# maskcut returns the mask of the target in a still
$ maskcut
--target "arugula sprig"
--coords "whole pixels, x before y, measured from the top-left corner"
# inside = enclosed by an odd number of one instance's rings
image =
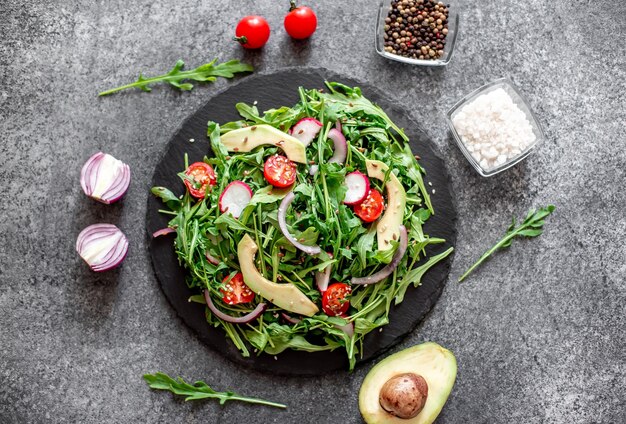
[[[286,405],[261,399],[242,396],[231,391],[225,392],[218,392],[214,390],[202,381],[197,381],[192,385],[186,382],[180,377],[174,379],[163,373],[158,372],[154,374],[145,374],[143,377],[148,384],[150,388],[157,390],[164,390],[169,391],[177,395],[184,396],[186,401],[205,399],[209,398],[218,399],[221,406],[227,401],[238,401],[275,407],[285,409]]]
[[[503,238],[491,248],[484,253],[479,260],[475,263],[459,278],[459,282],[463,281],[468,275],[491,255],[499,249],[509,247],[515,237],[537,237],[543,233],[544,219],[555,210],[554,204],[535,210],[529,211],[525,219],[520,225],[516,227],[515,217],[513,217],[512,222]]]
[[[191,70],[183,70],[184,64],[183,60],[178,60],[172,69],[168,73],[154,77],[146,77],[141,73],[135,82],[101,92],[100,91],[99,96],[106,96],[130,88],[138,88],[146,92],[152,91],[150,85],[159,82],[164,82],[174,87],[183,91],[193,90],[194,86],[191,82],[185,82],[183,81],[211,82],[215,81],[217,77],[228,78],[233,78],[236,73],[252,72],[253,68],[251,65],[242,63],[238,60],[232,60],[221,63],[216,63],[217,59],[214,60]]]

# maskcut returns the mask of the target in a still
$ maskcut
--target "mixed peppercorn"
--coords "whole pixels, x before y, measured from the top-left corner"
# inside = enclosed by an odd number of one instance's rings
[[[431,0],[393,0],[384,27],[384,48],[386,52],[415,59],[428,60],[435,60],[443,56],[448,30],[449,5]]]

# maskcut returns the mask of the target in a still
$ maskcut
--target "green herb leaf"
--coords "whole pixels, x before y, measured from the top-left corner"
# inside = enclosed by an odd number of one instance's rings
[[[247,397],[236,394],[232,391],[224,392],[218,392],[214,390],[205,383],[201,381],[197,381],[192,385],[186,382],[180,377],[174,379],[163,373],[158,372],[154,374],[145,374],[143,377],[148,384],[150,388],[157,390],[165,390],[181,396],[185,396],[185,401],[205,399],[209,398],[218,399],[219,403],[223,405],[226,401],[239,401],[286,409],[286,405],[260,399]]]
[[[178,60],[172,69],[167,73],[159,76],[148,78],[141,73],[135,82],[101,92],[100,91],[99,96],[106,96],[130,88],[138,88],[146,92],[151,92],[150,85],[159,82],[163,82],[168,84],[183,91],[188,91],[194,88],[192,83],[183,81],[188,80],[199,82],[212,82],[216,80],[216,77],[229,78],[233,78],[236,73],[252,72],[254,68],[250,65],[242,63],[237,60],[233,60],[222,63],[216,63],[216,59],[211,62],[203,65],[195,69],[187,71],[183,70],[184,64],[183,60]]]
[[[459,282],[463,281],[468,275],[491,255],[499,249],[509,247],[512,243],[513,239],[520,236],[527,237],[536,237],[542,234],[543,230],[544,218],[551,214],[555,209],[555,205],[550,205],[536,211],[534,210],[529,211],[524,221],[517,227],[514,216],[512,222],[503,238],[491,248],[484,253],[479,260],[475,263],[459,278]]]

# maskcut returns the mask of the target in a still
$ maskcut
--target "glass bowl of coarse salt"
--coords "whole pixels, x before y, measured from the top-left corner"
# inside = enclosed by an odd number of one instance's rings
[[[529,105],[513,84],[508,78],[501,78],[481,87],[463,98],[448,111],[447,120],[452,133],[462,152],[478,173],[486,177],[492,176],[513,166],[529,155],[535,146],[545,138],[542,130]]]

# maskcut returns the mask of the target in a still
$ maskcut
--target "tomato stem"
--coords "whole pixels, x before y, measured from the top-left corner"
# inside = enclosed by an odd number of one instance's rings
[[[233,40],[238,42],[243,45],[248,43],[248,40],[246,36],[241,36],[237,37],[234,37]]]
[[[297,8],[296,3],[296,1],[294,0],[290,0],[290,8],[289,10],[290,12],[296,9]]]

